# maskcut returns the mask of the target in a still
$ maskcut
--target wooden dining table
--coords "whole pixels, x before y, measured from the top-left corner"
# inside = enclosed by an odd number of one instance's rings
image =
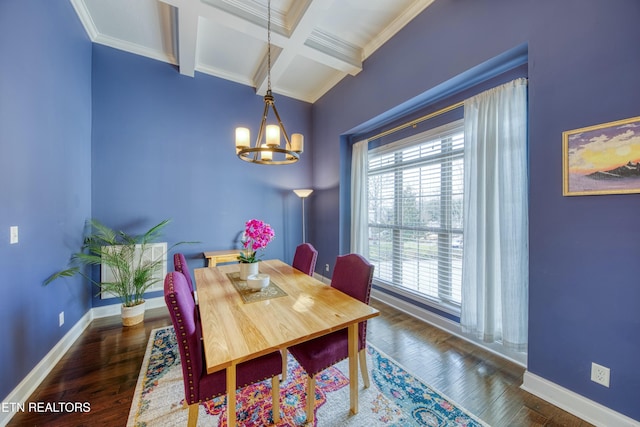
[[[353,415],[358,413],[358,323],[377,316],[379,311],[343,293],[279,260],[260,261],[259,272],[270,276],[269,288],[259,292],[264,298],[245,289],[242,282],[238,280],[239,264],[232,264],[216,267],[198,268],[194,271],[202,328],[206,367],[208,374],[226,369],[228,425],[234,427],[236,420],[235,402],[236,364],[276,351],[281,351],[296,344],[342,329],[348,328],[349,352],[350,408]]]

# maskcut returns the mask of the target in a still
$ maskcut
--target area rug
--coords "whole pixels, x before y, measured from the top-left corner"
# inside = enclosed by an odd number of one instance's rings
[[[384,426],[405,427],[409,426],[470,427],[487,425],[462,409],[447,398],[410,374],[393,360],[369,344],[367,350],[367,361],[370,372],[371,386],[365,390],[360,379],[359,412],[356,416],[349,413],[348,361],[341,362],[317,375],[315,426],[358,426]],[[179,352],[173,327],[152,330],[127,422],[127,427],[183,426],[187,424],[188,410],[183,407],[184,392]],[[306,374],[293,357],[289,355],[287,378],[281,385],[280,396],[281,421],[276,425],[289,427],[306,425],[305,402]],[[270,379],[237,391],[237,425],[248,427],[273,425],[271,414],[271,386]],[[223,396],[199,405],[198,426],[226,426],[226,398]]]

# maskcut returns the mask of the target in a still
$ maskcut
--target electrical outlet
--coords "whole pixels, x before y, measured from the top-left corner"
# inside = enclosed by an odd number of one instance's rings
[[[325,271],[328,272],[329,272],[330,266],[329,264],[325,264]]]
[[[606,387],[609,387],[610,381],[610,369],[595,363],[592,363],[591,372],[591,380]]]
[[[59,327],[63,326],[64,322],[64,311],[63,311],[59,313]]]

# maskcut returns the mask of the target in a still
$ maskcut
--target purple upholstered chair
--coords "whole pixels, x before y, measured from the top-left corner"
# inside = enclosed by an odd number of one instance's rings
[[[293,267],[301,271],[310,276],[313,276],[317,259],[318,252],[311,244],[307,243],[303,243],[297,247],[294,255],[293,262]]]
[[[166,275],[164,286],[164,294],[176,334],[178,343],[183,374],[185,397],[185,405],[189,406],[188,425],[196,426],[197,420],[199,403],[226,393],[226,372],[223,370],[207,375],[201,336],[201,327],[195,303],[191,295],[188,283],[184,275],[178,272],[171,272]],[[272,379],[272,405],[274,422],[278,422],[280,418],[279,411],[279,380],[278,376],[281,372],[282,362],[280,352],[276,351],[260,357],[237,365],[237,384],[234,389],[270,378]]]
[[[195,299],[194,292],[194,288],[192,279],[189,270],[188,265],[184,256],[182,253],[174,253],[174,270],[183,274],[185,278],[190,289],[191,294]]]
[[[347,330],[343,329],[327,335],[299,344],[288,349],[307,373],[309,377],[307,392],[307,423],[313,423],[315,400],[315,376],[323,370],[348,357],[348,339]],[[350,254],[337,257],[331,286],[367,304],[369,303],[374,266],[369,263],[365,258],[357,254]],[[369,378],[366,363],[366,321],[360,323],[358,327],[359,339],[358,347],[359,353],[359,360],[365,388],[369,387]]]
[[[294,256],[292,266],[298,270],[312,277],[315,270],[318,252],[310,243],[304,243],[297,246]],[[282,351],[283,364],[282,381],[286,381],[288,352],[285,348]]]

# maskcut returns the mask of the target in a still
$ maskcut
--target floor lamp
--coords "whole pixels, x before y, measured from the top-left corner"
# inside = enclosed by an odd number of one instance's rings
[[[304,204],[305,198],[306,198],[314,191],[311,189],[295,189],[297,190],[293,190],[296,195],[302,199],[302,242],[306,244],[305,227],[305,211]]]

